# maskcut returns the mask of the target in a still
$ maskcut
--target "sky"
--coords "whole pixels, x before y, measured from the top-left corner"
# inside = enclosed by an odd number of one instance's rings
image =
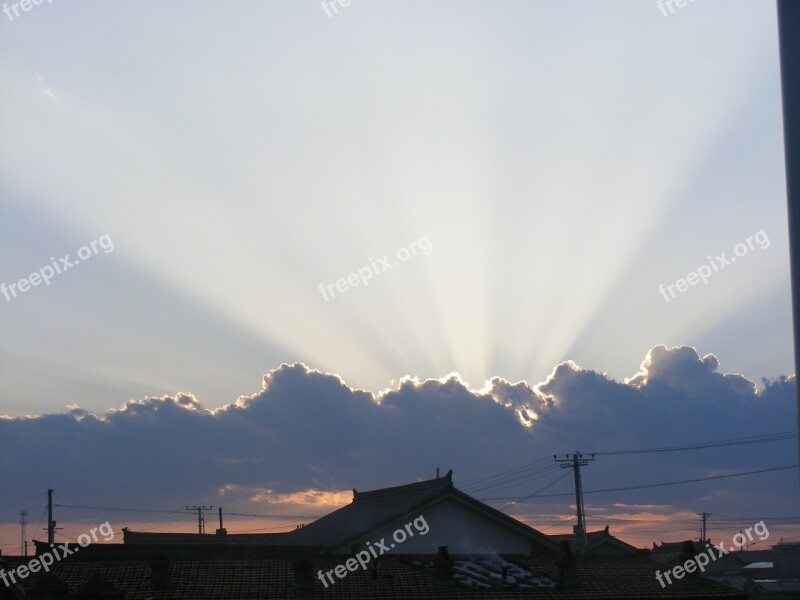
[[[44,489],[54,487],[63,504],[177,510],[200,502],[252,514],[320,515],[350,500],[350,490],[401,484],[453,467],[455,484],[500,508],[569,473],[543,461],[555,453],[647,449],[786,432],[796,423],[777,29],[773,2],[705,0],[664,12],[653,2],[353,2],[334,11],[316,2],[54,2],[0,15],[0,404],[0,479],[12,482],[0,494],[0,547],[13,548],[23,497],[38,514]],[[590,528],[608,523],[638,544],[662,536],[688,537],[700,511],[712,512],[722,525],[770,515],[777,528],[798,518],[796,471],[784,470],[699,483],[586,495]],[[585,489],[618,488],[794,465],[797,441],[788,440],[683,452],[601,456],[585,470]],[[568,476],[546,490],[566,496],[530,498],[507,509],[542,530],[570,516]],[[532,464],[512,485],[480,491],[482,478]],[[60,518],[102,523],[110,513],[76,510]],[[116,512],[116,524],[142,523],[141,514]],[[191,515],[173,526],[192,528]]]

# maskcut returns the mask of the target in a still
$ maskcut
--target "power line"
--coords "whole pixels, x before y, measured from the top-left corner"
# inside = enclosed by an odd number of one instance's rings
[[[491,480],[517,474],[528,469],[535,469],[540,467],[550,461],[550,457],[548,456],[533,462],[498,473],[493,475],[465,480],[464,483],[464,489],[470,489],[476,485],[485,483]]]
[[[621,523],[645,523],[655,525],[672,525],[685,524],[687,525],[696,523],[696,519],[672,519],[656,520],[653,518],[628,518],[607,516],[600,514],[587,514],[586,518],[598,522]],[[719,526],[749,524],[756,523],[762,520],[771,525],[779,525],[800,524],[800,517],[778,517],[761,516],[757,517],[745,517],[738,519],[715,519],[714,523]],[[523,513],[514,516],[528,520],[543,520],[551,518],[558,515],[548,514],[541,514]]]
[[[703,478],[688,479],[669,482],[612,488],[584,491],[583,494],[601,493],[608,492],[633,490],[660,487],[721,479],[747,476],[761,473],[794,469],[800,466],[796,464],[787,466],[775,467],[724,475],[710,476]],[[529,497],[560,497],[570,495],[562,493],[554,494],[534,494]],[[496,497],[494,498],[482,498],[481,501],[489,501],[512,500],[515,498],[509,497]]]
[[[252,517],[259,518],[276,518],[299,519],[315,519],[320,517],[322,515],[297,515],[275,514],[260,514],[238,513],[232,513],[224,512],[223,514],[230,516]]]
[[[659,487],[714,480],[747,476],[761,473],[794,469],[800,465],[793,465],[778,467],[774,467],[731,474],[714,476],[710,476],[703,478],[698,478],[644,485],[636,486],[630,486],[618,488],[614,488],[594,490],[583,493],[597,493],[615,491],[621,491]]]
[[[43,521],[48,508],[46,504],[45,506],[42,513],[42,514],[35,530],[37,533],[36,532],[37,537],[34,537],[33,539],[35,542],[38,536],[38,532],[40,531],[40,527]]]
[[[797,433],[792,431],[786,431],[767,434],[724,439],[683,445],[598,452],[592,453],[596,455],[615,455],[657,453],[700,450],[722,447],[737,446],[784,441],[797,437]],[[475,494],[493,489],[501,489],[523,481],[546,475],[556,470],[545,465],[551,458],[545,457],[530,463],[489,476],[467,480],[463,490],[471,494]],[[506,500],[512,498],[500,498]]]
[[[127,508],[115,507],[89,506],[58,504],[54,504],[55,507],[71,509],[81,509],[107,511],[134,512],[180,514],[185,514],[185,511],[172,510],[152,509]]]
[[[70,509],[127,512],[155,513],[166,514],[178,514],[185,515],[186,510],[174,510],[118,507],[54,504],[55,507]],[[247,513],[227,512],[223,511],[223,515],[233,516],[260,518],[276,518],[299,519],[316,519],[321,515],[300,515],[278,514],[259,514]]]
[[[568,476],[570,472],[564,472],[564,474],[559,477],[538,490],[527,496],[522,497],[515,500],[503,507],[498,510],[503,511],[510,507],[515,505],[529,498],[534,496],[540,492],[545,490],[559,482]]]
[[[757,522],[761,520],[773,522],[773,521],[796,520],[800,520],[800,516],[760,516],[754,517],[746,516],[748,517],[732,516],[721,516],[715,520],[718,523],[726,523]]]
[[[610,455],[631,454],[654,453],[696,450],[721,447],[765,443],[787,440],[797,437],[797,432],[781,432],[779,433],[768,434],[757,436],[752,436],[684,445],[680,446],[660,447],[644,449],[635,449],[600,452],[595,452],[596,455]]]
[[[628,534],[643,534],[641,533],[656,534],[673,532],[686,531],[696,531],[696,527],[689,528],[677,528],[673,529],[651,530],[639,530],[628,532]]]
[[[501,489],[515,484],[521,481],[534,479],[553,472],[559,471],[558,465],[548,464],[548,465],[527,473],[522,473],[512,477],[507,477],[492,483],[488,483],[479,487],[472,487],[465,489],[468,493],[473,494],[491,489]]]
[[[771,526],[784,525],[800,525],[800,517],[762,516],[757,517],[745,517],[734,519],[714,519],[715,528],[719,530],[737,530],[742,526],[763,521]],[[651,518],[632,518],[614,517],[597,514],[587,514],[586,518],[598,522],[617,524],[624,527],[627,523],[633,526],[638,523],[659,526],[691,525],[696,523],[696,519],[671,519],[655,520]],[[514,514],[515,518],[542,523],[548,522],[552,518],[558,515],[548,514],[525,513],[521,514]],[[688,531],[695,529],[688,527],[684,529]],[[634,530],[633,533],[639,533],[641,530]]]
[[[23,497],[11,499],[4,500],[0,500],[0,508],[6,508],[13,505],[21,503],[25,501],[38,499],[46,497],[46,493],[39,493]]]
[[[586,517],[599,522],[641,523],[656,524],[691,524],[696,522],[696,519],[668,519],[657,521],[652,518],[625,518],[605,516],[601,514],[587,514]],[[535,514],[520,514],[516,516],[532,520],[538,518],[549,518],[558,515],[549,514],[545,515]]]

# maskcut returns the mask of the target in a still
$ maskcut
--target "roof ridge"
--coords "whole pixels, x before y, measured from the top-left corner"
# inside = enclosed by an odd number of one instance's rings
[[[402,495],[412,492],[427,490],[434,490],[441,487],[443,491],[447,491],[453,488],[452,477],[452,470],[451,468],[445,476],[429,480],[420,481],[396,486],[360,492],[353,488],[353,502]]]

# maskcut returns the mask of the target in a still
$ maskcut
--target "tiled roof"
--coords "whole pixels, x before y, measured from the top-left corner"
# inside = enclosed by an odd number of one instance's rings
[[[21,589],[16,585],[7,586],[0,582],[0,600],[18,600],[22,598],[21,593]],[[21,557],[10,557],[2,556],[0,559],[0,570],[7,570],[15,568],[25,560]]]
[[[739,552],[730,552],[721,556],[714,546],[708,546],[697,541],[688,540],[683,542],[665,543],[652,549],[650,553],[652,560],[671,567],[682,563],[701,554],[710,554],[709,564],[704,567],[706,575],[729,574],[738,572],[745,563],[745,559],[739,556]]]
[[[176,560],[239,560],[280,559],[285,560],[302,557],[319,555],[324,552],[321,548],[309,546],[300,547],[271,544],[243,543],[233,543],[229,544],[170,541],[156,543],[93,544],[80,550],[81,559],[100,561],[126,559],[148,559],[156,555]],[[49,545],[44,542],[35,541],[36,555],[49,551]],[[71,550],[78,548],[77,544],[66,544]],[[19,565],[31,559],[23,559],[19,557]]]
[[[735,591],[697,577],[688,577],[662,589],[653,576],[658,564],[638,557],[578,557],[576,561],[577,584],[565,585],[559,577],[556,558],[505,557],[499,558],[452,557],[457,565],[456,572],[474,573],[474,580],[491,583],[480,588],[458,583],[448,586],[437,585],[425,560],[393,558],[381,559],[378,579],[374,580],[370,571],[355,571],[325,588],[317,578],[310,587],[298,587],[293,584],[293,560],[242,560],[174,561],[169,565],[170,589],[156,591],[151,580],[151,563],[146,560],[66,560],[54,566],[52,573],[67,585],[72,595],[86,587],[94,577],[94,586],[107,580],[119,591],[123,591],[125,600],[250,600],[270,598],[318,600],[364,599],[445,600],[460,598],[475,599],[511,599],[534,598],[568,600],[643,598],[742,598]],[[314,561],[313,572],[332,570],[349,556],[332,557]],[[492,564],[499,566],[498,560],[504,560],[511,578],[505,584],[501,577],[491,575]],[[25,581],[26,588],[34,586],[41,573]],[[509,582],[530,585],[530,587],[509,587]]]
[[[213,534],[182,533],[138,532],[123,528],[123,539],[125,544],[201,544],[205,545],[212,544],[280,544],[288,532],[276,533],[226,534],[225,535]]]
[[[448,493],[453,490],[451,470],[445,477],[394,487],[365,492],[354,491],[353,502],[299,529],[287,534],[283,543],[302,545],[312,545],[335,547],[345,544],[352,539],[392,522],[413,512]]]
[[[569,543],[574,552],[583,553],[590,553],[594,551],[605,544],[610,544],[622,552],[630,554],[636,554],[637,548],[621,540],[610,534],[608,526],[603,530],[587,532],[586,537],[586,546],[580,546],[575,544],[575,536],[572,534],[551,534],[547,536],[557,542],[565,541]]]

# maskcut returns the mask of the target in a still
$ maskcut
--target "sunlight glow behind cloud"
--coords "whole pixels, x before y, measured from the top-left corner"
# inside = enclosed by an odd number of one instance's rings
[[[107,25],[100,31],[82,17],[87,8],[56,6],[9,30],[2,44],[31,50],[0,66],[0,84],[8,99],[0,174],[4,211],[13,216],[31,209],[50,218],[67,240],[107,229],[118,244],[114,268],[144,274],[155,287],[252,335],[265,347],[282,361],[302,360],[376,392],[404,375],[434,378],[456,370],[471,382],[499,374],[512,380],[542,380],[552,365],[571,358],[599,366],[614,343],[614,357],[601,363],[614,375],[656,342],[698,344],[711,335],[733,346],[736,332],[719,330],[730,319],[746,324],[788,289],[773,6],[709,1],[667,23],[641,2],[566,8],[515,2],[502,11],[477,3],[358,8],[333,25],[306,7],[257,4],[247,16],[173,4],[160,7],[158,21],[108,4],[90,9]],[[211,382],[236,366],[212,363],[201,349],[216,342],[202,333],[173,341],[188,362],[205,362],[209,375],[158,377],[141,350],[160,335],[112,315],[93,332],[85,315],[90,336],[128,340],[112,357],[98,356],[94,368],[109,382],[102,390],[114,404],[141,395],[133,382],[151,381],[149,393],[172,393],[185,388],[222,404],[238,386]],[[689,297],[665,305],[655,290],[750,232],[753,223],[770,231],[774,247]],[[316,288],[423,235],[431,237],[437,252],[326,303]],[[731,349],[733,365],[753,378],[788,372],[792,351],[784,335],[789,303],[782,302],[782,319],[772,324],[771,370]],[[53,253],[68,251],[33,233],[27,252],[2,268],[8,280]],[[52,373],[81,389],[91,384],[71,357],[52,358]],[[46,290],[48,301],[80,315],[80,300],[64,285]],[[217,39],[219,32],[235,32],[240,44],[203,47],[195,39]],[[19,382],[10,388],[41,409],[54,406]],[[23,342],[4,341],[2,355],[44,352]],[[32,304],[2,307],[22,323],[34,318]],[[720,163],[721,147],[739,147],[737,158]],[[55,325],[40,343],[66,334],[65,326]],[[139,27],[149,31],[148,52],[141,53]],[[53,105],[56,89],[70,101]],[[131,54],[141,62],[120,71]],[[302,25],[307,36],[289,36]]]

